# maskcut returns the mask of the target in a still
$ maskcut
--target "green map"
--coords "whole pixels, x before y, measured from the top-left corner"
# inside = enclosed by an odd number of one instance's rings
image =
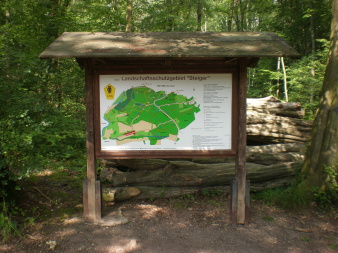
[[[131,142],[140,141],[145,142],[150,140],[150,145],[160,145],[162,139],[168,139],[175,142],[179,141],[179,131],[190,125],[195,119],[195,114],[201,111],[193,97],[189,98],[182,95],[175,94],[174,92],[168,93],[161,91],[156,92],[151,88],[144,86],[134,87],[122,92],[112,105],[108,109],[104,115],[104,119],[109,123],[102,131],[102,140],[116,140],[116,144],[120,145]]]

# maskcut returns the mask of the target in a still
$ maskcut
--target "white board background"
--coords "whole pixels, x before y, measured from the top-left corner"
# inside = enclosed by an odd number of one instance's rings
[[[137,86],[146,86],[156,91],[164,91],[168,93],[173,92],[179,95],[183,95],[189,98],[193,97],[196,102],[200,107],[201,112],[195,113],[196,120],[187,127],[180,130],[178,136],[180,139],[176,142],[165,139],[161,140],[161,145],[150,145],[149,140],[145,143],[139,141],[118,145],[115,140],[103,140],[101,135],[101,151],[118,150],[226,150],[231,149],[232,103],[232,74],[135,74],[131,75],[99,75],[100,109],[100,118],[101,134],[103,128],[107,127],[108,123],[104,118],[104,114],[108,108],[112,105],[122,92]],[[109,84],[113,85],[116,88],[114,100],[107,100],[103,89]]]

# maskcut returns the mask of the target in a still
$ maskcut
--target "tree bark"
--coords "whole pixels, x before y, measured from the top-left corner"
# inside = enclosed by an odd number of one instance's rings
[[[279,116],[295,118],[303,118],[305,114],[305,112],[300,103],[296,102],[287,102],[289,103],[282,102],[274,97],[273,96],[269,96],[269,97],[258,99],[253,99],[251,98],[247,99],[247,110],[261,113],[265,113],[274,115]]]
[[[284,144],[276,144],[257,146],[247,146],[246,156],[247,162],[255,163],[260,164],[271,165],[279,163],[286,162],[303,161],[303,150],[305,149],[305,145],[301,143],[286,143]],[[116,168],[120,168],[124,171],[135,170],[157,170],[163,168],[171,162],[167,160],[157,159],[120,159],[118,160],[101,160],[100,166],[107,168],[101,171],[101,175],[107,173],[119,172]],[[200,158],[186,159],[186,161],[190,161],[194,163],[203,164],[226,163],[233,163],[236,158],[226,157],[224,158]]]
[[[198,164],[188,161],[171,161],[165,168],[151,171],[141,170],[126,172],[112,171],[112,173],[106,173],[100,176],[109,182],[113,187],[126,186],[133,186],[137,187],[141,186],[170,187],[200,187],[224,185],[228,185],[235,175],[235,163],[207,164]],[[261,182],[293,176],[295,170],[300,164],[300,162],[289,163],[284,163],[267,166],[258,164],[247,163],[247,179],[254,183],[255,182]]]
[[[197,31],[201,31],[202,23],[202,0],[198,0],[197,11]]]
[[[127,187],[119,187],[115,188],[106,186],[103,190],[103,200],[107,202],[116,201],[123,201],[131,199],[146,199],[169,198],[183,196],[185,195],[201,193],[205,195],[222,194],[230,194],[230,186],[224,186],[202,187],[156,187],[147,186]],[[257,182],[250,185],[251,192],[255,192],[279,187],[283,187],[287,186],[291,184],[292,180],[291,178],[280,178],[282,179],[273,180],[265,182]],[[127,194],[130,192],[130,188],[134,188],[132,189],[139,194]]]
[[[247,111],[247,137],[248,141],[251,141],[264,144],[279,143],[306,142],[312,127],[312,122],[299,119],[270,115],[262,113],[258,113],[253,111]]]
[[[313,125],[302,171],[304,178],[299,187],[308,195],[311,191],[312,187],[323,187],[325,184],[325,174],[323,170],[325,166],[333,168],[337,171],[338,161],[338,99],[337,97],[338,77],[337,73],[338,65],[338,0],[332,0],[332,14],[331,37],[331,41],[328,60],[325,73],[319,106]]]
[[[132,12],[133,0],[127,0],[126,15],[126,32],[132,32]]]
[[[285,99],[287,103],[288,101],[288,90],[287,81],[286,70],[284,61],[284,57],[281,57],[281,60],[283,72],[283,79],[284,89]]]
[[[229,17],[227,23],[227,28],[228,32],[231,32],[232,30],[232,22],[234,15],[234,10],[235,0],[231,0],[230,12]]]

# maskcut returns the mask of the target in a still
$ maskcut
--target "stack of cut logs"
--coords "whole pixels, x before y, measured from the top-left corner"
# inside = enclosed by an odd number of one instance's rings
[[[103,189],[103,200],[108,201],[121,201],[133,198],[152,198],[173,197],[200,192],[210,193],[221,192],[229,192],[229,185],[235,174],[235,167],[234,158],[197,158],[193,159],[157,159],[101,160],[102,168],[100,175],[101,180],[105,182]],[[300,119],[304,116],[304,111],[299,103],[284,103],[273,97],[247,100],[247,139],[248,143],[247,152],[247,179],[251,181],[251,190],[259,190],[284,186],[290,184],[295,173],[302,163],[305,144],[311,130],[312,122]]]

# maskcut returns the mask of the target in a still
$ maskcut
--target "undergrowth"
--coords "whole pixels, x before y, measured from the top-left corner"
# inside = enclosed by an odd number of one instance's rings
[[[295,210],[296,209],[303,209],[308,207],[313,204],[319,208],[324,211],[329,211],[335,210],[338,204],[338,182],[337,184],[338,173],[337,169],[333,167],[324,166],[323,170],[326,176],[326,178],[321,187],[314,187],[310,193],[306,192],[299,186],[303,179],[301,179],[299,175],[291,186],[282,188],[269,189],[264,191],[253,194],[253,199],[261,200],[264,203],[270,205],[275,205],[287,209]]]
[[[314,199],[319,207],[323,209],[329,209],[333,207],[338,205],[338,185],[337,180],[338,176],[338,172],[335,168],[326,166],[324,166],[324,172],[326,176],[326,178],[325,182],[322,187],[314,187],[313,190]]]
[[[270,189],[256,193],[253,195],[253,199],[260,200],[264,203],[270,205],[278,206],[285,209],[292,209],[290,210],[300,209],[304,208],[309,205],[309,200],[303,195],[298,191],[297,187],[293,186],[288,187],[271,189]]]
[[[1,203],[0,222],[0,237],[2,242],[6,242],[7,241],[14,235],[21,237],[21,234],[17,226],[16,222],[13,221],[12,216],[13,211],[10,211],[8,204],[4,201]]]

